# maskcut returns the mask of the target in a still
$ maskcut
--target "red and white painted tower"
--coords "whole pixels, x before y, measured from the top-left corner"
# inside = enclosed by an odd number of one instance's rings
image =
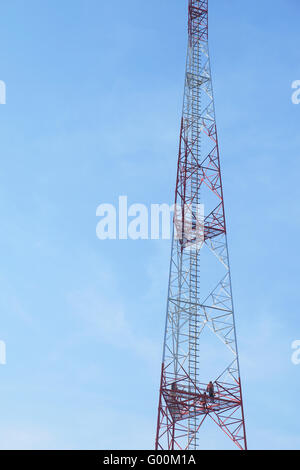
[[[166,325],[160,391],[156,443],[156,449],[174,450],[197,449],[201,446],[201,431],[207,421],[214,422],[233,442],[241,450],[247,450],[245,425],[233,303],[222,183],[208,42],[208,0],[189,0],[188,45],[187,62],[176,188],[176,206],[182,209],[175,211],[168,296]],[[202,224],[202,244],[192,230],[185,230],[185,221],[189,221],[191,229],[196,227],[196,212],[201,204],[205,212]]]

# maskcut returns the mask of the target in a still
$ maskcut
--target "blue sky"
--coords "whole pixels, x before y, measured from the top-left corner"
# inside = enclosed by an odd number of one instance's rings
[[[120,1],[78,0],[15,0],[1,5],[0,32],[0,78],[7,84],[7,104],[0,107],[1,138],[0,199],[1,220],[0,307],[0,339],[7,343],[7,366],[0,366],[0,449],[116,449],[153,448],[155,430],[170,251],[169,241],[101,241],[96,238],[96,207],[102,203],[116,204],[119,195],[127,195],[129,203],[173,203],[185,63],[187,0]],[[292,82],[300,79],[299,0],[210,0],[210,44],[228,226],[234,293],[249,445],[252,449],[300,449],[299,410],[300,367],[291,363],[291,343],[300,338],[299,302],[300,170],[300,106],[291,104]],[[208,427],[202,437],[202,448],[228,448],[229,444],[218,429]]]

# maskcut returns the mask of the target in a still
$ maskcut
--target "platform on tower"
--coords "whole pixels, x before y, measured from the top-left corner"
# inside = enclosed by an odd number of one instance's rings
[[[166,405],[174,422],[198,416],[206,415],[212,413],[219,413],[223,411],[227,411],[241,405],[240,400],[234,393],[234,389],[229,391],[224,386],[217,385],[213,398],[206,394],[206,388],[205,386],[198,388],[198,386],[196,391],[178,387],[175,390],[170,387],[163,389],[162,392]]]

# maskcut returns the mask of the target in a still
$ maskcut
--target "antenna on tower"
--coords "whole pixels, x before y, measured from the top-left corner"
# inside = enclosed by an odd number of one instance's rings
[[[206,420],[212,420],[233,442],[241,450],[247,450],[247,445],[233,302],[222,182],[208,42],[208,0],[189,0],[188,11],[188,46],[186,74],[175,199],[174,233],[172,244],[166,323],[160,390],[156,442],[156,450],[175,450],[198,449],[202,428]],[[205,214],[201,221],[197,220],[198,208],[204,205]]]

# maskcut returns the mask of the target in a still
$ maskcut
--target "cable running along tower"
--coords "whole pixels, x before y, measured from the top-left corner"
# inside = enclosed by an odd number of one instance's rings
[[[208,0],[189,0],[188,11],[188,47],[185,86],[176,187],[174,226],[171,257],[164,350],[162,367],[156,441],[156,450],[197,450],[201,443],[202,427],[209,421],[224,432],[240,450],[247,450],[245,426],[233,304],[221,173],[208,43]],[[204,207],[204,214],[199,225],[199,208]],[[213,390],[206,387],[211,380],[213,384]]]

